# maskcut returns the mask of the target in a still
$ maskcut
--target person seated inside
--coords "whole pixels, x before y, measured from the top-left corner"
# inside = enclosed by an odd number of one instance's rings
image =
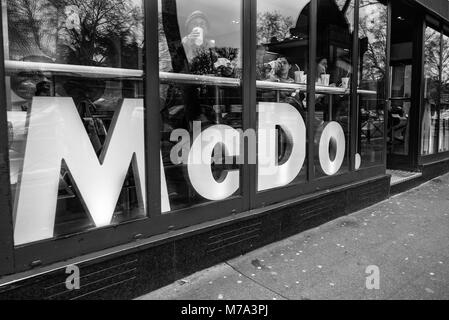
[[[299,90],[284,89],[273,92],[266,92],[263,97],[265,101],[270,101],[285,102],[290,104],[300,111],[300,112],[305,118],[306,111],[303,102],[305,98],[305,94]],[[268,65],[270,66],[271,71],[266,77],[266,81],[274,82],[289,83],[295,83],[295,81],[290,75],[292,65],[287,57],[283,56],[279,56],[276,60],[271,61]]]
[[[320,81],[322,76],[323,75],[327,74],[328,62],[327,58],[322,57],[318,57],[320,58],[317,58],[317,75],[316,77],[317,81]]]
[[[261,70],[257,70],[259,71],[258,76],[258,80],[268,80],[271,78],[273,69],[271,64],[270,63],[266,63],[261,66]]]
[[[295,83],[294,79],[290,77],[290,73],[292,66],[288,59],[284,56],[279,56],[277,59],[270,62],[263,67],[265,72],[264,76],[265,80],[269,81],[274,82]]]
[[[294,79],[290,77],[290,72],[292,68],[292,66],[288,59],[284,56],[280,56],[277,60],[279,65],[279,68],[277,74],[276,74],[279,80],[279,82],[290,83],[295,83]]]

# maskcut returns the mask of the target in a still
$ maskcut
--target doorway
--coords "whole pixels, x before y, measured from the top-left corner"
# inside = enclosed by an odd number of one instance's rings
[[[413,90],[415,84],[420,62],[416,59],[414,54],[419,40],[416,35],[419,31],[420,26],[416,22],[421,20],[416,15],[414,8],[401,1],[394,1],[392,5],[391,38],[390,69],[387,139],[387,169],[407,171],[417,171],[417,167],[418,143],[419,135],[414,127],[415,119],[419,118],[419,91]]]

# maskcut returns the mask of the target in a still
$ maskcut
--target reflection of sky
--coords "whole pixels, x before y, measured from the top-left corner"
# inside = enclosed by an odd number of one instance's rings
[[[134,6],[139,7],[143,7],[143,0],[130,0],[130,4],[131,2]]]
[[[248,0],[231,0],[221,1],[199,0],[178,0],[177,3],[179,22],[182,36],[186,36],[184,28],[187,17],[194,11],[199,10],[206,14],[209,19],[211,26],[211,38],[217,41],[217,46],[222,46],[241,47],[242,38],[241,33],[242,7],[242,1]],[[274,11],[277,10],[283,15],[292,17],[295,23],[303,9],[311,0],[258,0],[258,12]]]
[[[272,12],[277,11],[281,14],[287,17],[291,17],[293,20],[295,25],[302,11],[305,7],[311,0],[259,0],[257,4],[258,7],[257,10],[259,13],[263,13],[267,11]]]

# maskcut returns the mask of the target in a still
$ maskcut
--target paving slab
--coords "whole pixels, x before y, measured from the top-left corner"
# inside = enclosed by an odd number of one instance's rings
[[[210,269],[201,272],[145,296],[140,299],[187,299],[197,300],[210,299],[259,300],[288,299],[292,300],[353,299],[449,299],[449,175],[445,175],[416,188],[348,216],[343,217],[279,242],[274,243]],[[368,268],[376,267],[379,272],[379,289],[371,289],[367,286]]]
[[[221,264],[214,267],[197,273],[184,279],[178,281],[166,287],[139,298],[136,300],[195,300],[199,301],[204,300],[285,300],[283,297],[249,279],[226,264]]]

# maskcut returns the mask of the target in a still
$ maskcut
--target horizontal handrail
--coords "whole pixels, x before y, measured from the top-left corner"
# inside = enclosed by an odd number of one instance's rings
[[[5,68],[7,72],[30,71],[52,72],[56,73],[71,74],[92,78],[121,78],[125,77],[134,78],[139,78],[143,77],[143,71],[141,70],[100,67],[90,66],[49,63],[33,62],[6,60],[5,63]]]
[[[228,78],[212,76],[196,75],[189,74],[175,73],[160,72],[160,79],[162,83],[167,83],[174,82],[183,84],[202,85],[211,85],[227,87],[240,87],[242,83],[241,79],[235,78]]]
[[[5,68],[8,73],[12,73],[22,71],[35,71],[59,73],[67,75],[75,75],[83,77],[105,79],[126,79],[126,78],[138,80],[143,78],[144,74],[143,70],[102,67],[75,65],[46,63],[5,60]],[[242,83],[241,79],[233,78],[228,78],[205,75],[199,75],[176,73],[160,72],[160,79],[162,83],[169,83],[173,82],[181,84],[202,85],[206,85],[226,87],[240,87]],[[307,91],[307,84],[275,82],[265,81],[257,81],[256,85],[258,89],[273,90],[292,90]],[[349,90],[341,87],[324,86],[316,85],[316,93],[321,94],[329,94],[340,95],[349,94]],[[377,95],[377,91],[363,90],[357,90],[358,94]]]
[[[307,89],[307,84],[289,83],[277,82],[261,81],[257,81],[257,89],[278,90],[299,90],[305,92]],[[350,90],[346,88],[330,86],[316,85],[315,89],[316,93],[321,94],[329,94],[340,95],[349,94]],[[376,95],[377,93],[376,91],[364,90],[360,90],[356,91],[360,94]]]

